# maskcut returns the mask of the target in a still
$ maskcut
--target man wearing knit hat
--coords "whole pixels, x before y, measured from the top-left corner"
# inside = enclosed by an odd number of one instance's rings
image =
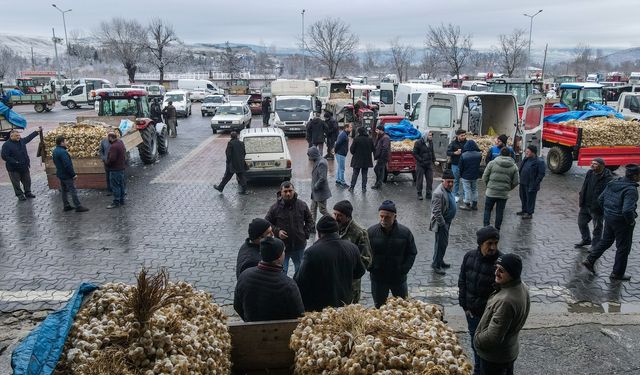
[[[435,231],[435,239],[433,260],[431,265],[435,273],[442,275],[446,274],[445,269],[451,266],[444,262],[444,256],[448,245],[449,231],[451,223],[455,216],[457,211],[455,198],[453,193],[454,179],[454,175],[452,171],[447,169],[443,171],[442,182],[435,190],[432,195],[432,209],[429,230]]]
[[[636,164],[630,164],[626,166],[625,177],[614,180],[608,183],[605,189],[598,199],[600,205],[604,212],[604,231],[601,239],[596,245],[592,247],[589,255],[583,264],[590,272],[595,273],[594,264],[603,254],[608,249],[616,242],[616,252],[614,266],[609,279],[623,281],[629,281],[631,277],[625,274],[629,255],[632,244],[633,233],[637,216],[638,188],[640,180],[640,166]]]
[[[260,218],[256,218],[249,224],[248,231],[248,237],[240,248],[237,256],[236,273],[236,277],[239,278],[240,274],[246,269],[252,267],[257,266],[261,259],[260,252],[260,243],[264,238],[273,237],[273,233],[271,225],[267,220]]]
[[[260,242],[261,260],[257,266],[246,269],[239,277],[236,286],[234,296],[234,309],[245,322],[293,319],[303,316],[304,310],[301,295],[296,283],[283,272],[283,266],[285,245],[281,240],[271,237],[267,237]]]
[[[316,146],[308,148],[307,154],[310,160],[314,162],[314,165],[311,174],[311,198],[312,200],[311,209],[314,225],[316,222],[318,210],[323,217],[329,215],[327,208],[327,201],[332,195],[328,182],[328,178],[327,174],[328,168],[327,160],[322,157],[321,153]]]
[[[333,216],[338,223],[339,227],[338,233],[343,240],[349,241],[358,247],[361,259],[366,269],[371,265],[371,250],[367,231],[360,226],[352,217],[353,208],[351,204],[348,200],[343,200],[335,204],[333,208]],[[361,289],[361,279],[354,279],[353,286],[354,296],[353,303],[358,303],[360,299]]]
[[[500,236],[500,232],[492,226],[487,226],[478,230],[476,234],[478,247],[476,249],[468,251],[463,258],[458,281],[459,295],[459,303],[465,313],[468,325],[469,334],[472,340],[472,347],[474,354],[475,363],[474,368],[474,374],[480,374],[479,358],[473,345],[473,338],[478,324],[487,304],[487,301],[494,290],[495,270],[495,262],[502,254],[498,249],[498,243]]]
[[[406,298],[408,296],[407,275],[414,263],[417,253],[414,237],[410,229],[397,222],[397,210],[393,201],[386,200],[379,206],[379,223],[368,228],[368,233],[372,254],[372,262],[369,269],[370,273],[372,293],[376,308],[381,307],[386,301],[390,291],[394,297]]]
[[[514,363],[519,353],[519,333],[526,321],[530,310],[530,299],[527,286],[521,281],[522,261],[518,254],[505,254],[497,258],[495,272],[495,281],[497,290],[490,296],[473,338],[473,345],[480,360],[480,374],[513,374]]]
[[[326,307],[339,307],[353,303],[353,281],[362,277],[366,271],[361,259],[358,247],[349,241],[341,239],[338,233],[339,227],[337,221],[329,216],[323,216],[318,222],[316,227],[319,239],[305,251],[300,269],[294,277],[300,290],[306,311],[320,311]]]
[[[508,136],[505,134],[500,134],[496,139],[495,145],[490,148],[487,154],[486,159],[487,165],[491,161],[500,156],[502,148],[506,148],[508,152],[508,156],[509,156],[515,160],[515,153],[512,148],[508,146]]]
[[[603,228],[603,212],[598,202],[598,198],[604,190],[606,186],[613,178],[612,172],[605,167],[605,161],[601,158],[596,158],[592,160],[590,169],[586,175],[579,196],[579,204],[578,225],[582,238],[580,242],[575,244],[576,248],[592,245],[595,246],[601,237]],[[590,232],[588,223],[593,220],[593,237]]]

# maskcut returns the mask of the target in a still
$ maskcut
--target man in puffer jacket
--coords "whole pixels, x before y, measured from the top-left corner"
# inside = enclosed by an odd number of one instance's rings
[[[519,183],[519,174],[517,166],[512,158],[508,149],[505,147],[500,150],[500,155],[490,162],[486,167],[482,177],[486,187],[483,225],[486,226],[490,225],[491,214],[494,206],[496,206],[496,211],[495,228],[500,230],[503,219],[504,211],[509,194]]]
[[[467,140],[462,150],[463,151],[458,165],[462,182],[464,193],[464,204],[460,206],[460,209],[465,210],[477,210],[478,196],[477,180],[480,176],[480,165],[482,158],[482,153],[474,140]]]

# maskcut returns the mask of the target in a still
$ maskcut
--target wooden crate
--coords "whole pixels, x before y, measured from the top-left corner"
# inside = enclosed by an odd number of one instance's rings
[[[107,187],[104,165],[101,159],[96,157],[97,158],[76,159],[72,159],[75,170],[78,176],[75,182],[76,189],[106,189]],[[56,176],[56,168],[52,159],[44,159],[45,167],[45,171],[47,175],[48,185],[50,189],[59,189],[60,185],[59,180]]]
[[[121,138],[125,146],[126,151],[130,151],[132,149],[136,147],[143,142],[143,140],[140,131],[136,130],[135,131],[127,133],[126,135]]]
[[[256,375],[260,374],[283,375],[293,375],[294,353],[289,347],[289,341],[294,330],[298,324],[298,320],[286,320],[282,321],[255,322],[249,323],[239,322],[229,323],[229,331],[231,335],[232,345],[231,359],[233,364],[232,374],[237,375]]]

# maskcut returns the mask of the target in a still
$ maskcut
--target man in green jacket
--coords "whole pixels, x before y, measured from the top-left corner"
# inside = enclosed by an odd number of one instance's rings
[[[333,215],[339,226],[339,234],[341,239],[349,241],[357,246],[360,252],[362,262],[367,270],[371,264],[371,250],[367,231],[354,221],[352,217],[353,207],[351,203],[346,199],[335,204],[333,208]],[[361,295],[361,279],[355,279],[353,282],[353,303],[358,303]]]
[[[495,228],[500,230],[503,219],[504,211],[509,194],[519,183],[519,174],[517,165],[511,156],[510,151],[507,147],[503,147],[500,151],[500,155],[488,163],[483,174],[482,179],[486,186],[484,216],[483,223],[484,227],[489,226],[492,212],[494,205],[496,206],[496,213]]]
[[[513,374],[514,363],[519,353],[519,347],[518,336],[527,319],[530,308],[530,300],[527,286],[520,279],[522,268],[522,260],[517,254],[506,254],[499,257],[496,262],[495,280],[497,289],[490,297],[474,336],[474,345],[477,353],[480,358],[480,364],[481,374],[503,374],[508,375]]]

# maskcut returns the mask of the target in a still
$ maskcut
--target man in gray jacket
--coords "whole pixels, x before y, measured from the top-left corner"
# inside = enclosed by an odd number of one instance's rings
[[[499,257],[496,262],[495,281],[498,289],[490,297],[474,336],[474,343],[475,349],[480,359],[481,374],[513,374],[514,363],[519,353],[519,333],[526,321],[530,310],[530,300],[527,286],[520,279],[522,268],[522,260],[517,254],[506,254]]]
[[[507,147],[503,147],[500,151],[500,155],[488,163],[482,177],[486,187],[483,225],[486,227],[490,225],[492,211],[494,206],[496,206],[496,213],[495,228],[500,230],[503,219],[504,211],[509,194],[519,183],[519,177],[518,168],[511,156],[510,151]]]
[[[454,184],[454,175],[452,171],[447,169],[443,173],[442,178],[442,182],[435,190],[432,195],[432,211],[429,229],[436,233],[435,237],[434,252],[432,266],[435,273],[442,275],[446,274],[445,269],[451,266],[444,262],[444,256],[448,245],[449,229],[452,221],[455,216],[457,209],[454,197],[452,191]]]
[[[314,162],[314,166],[312,172],[312,185],[311,200],[312,198],[311,210],[314,226],[317,221],[317,213],[319,209],[322,216],[329,216],[329,213],[327,209],[327,201],[332,195],[329,187],[327,175],[328,169],[328,164],[326,159],[322,157],[321,151],[315,146],[313,146],[308,149],[307,154],[310,160]]]

